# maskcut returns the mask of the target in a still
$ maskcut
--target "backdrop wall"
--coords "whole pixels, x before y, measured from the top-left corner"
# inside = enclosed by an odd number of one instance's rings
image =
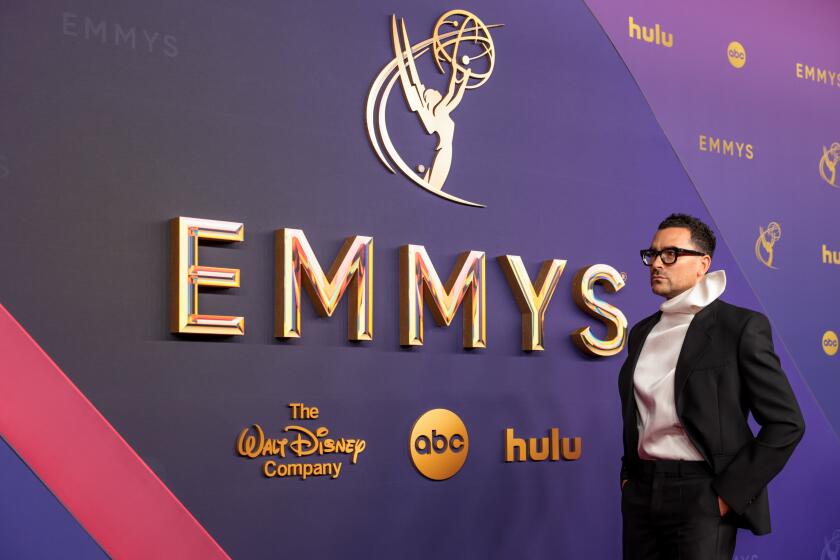
[[[623,311],[631,325],[658,309],[637,250],[647,247],[658,223],[672,211],[688,212],[714,225],[719,243],[713,267],[727,271],[726,301],[765,312],[773,323],[776,348],[803,409],[808,431],[786,469],[770,486],[774,533],[764,538],[740,532],[736,558],[816,558],[839,547],[840,357],[822,345],[826,331],[840,329],[836,288],[840,266],[822,259],[823,250],[840,251],[836,219],[840,179],[831,184],[831,143],[840,141],[836,23],[840,8],[829,2],[677,5],[661,2],[397,2],[120,3],[77,1],[6,2],[0,10],[1,106],[0,150],[2,306],[37,343],[225,552],[234,558],[333,558],[616,558],[620,555],[619,466],[622,427],[615,379],[625,354],[593,359],[576,348],[569,333],[590,324],[597,337],[607,336],[604,324],[574,305],[573,274],[588,265],[606,263],[625,275],[624,289],[595,294]],[[379,71],[395,58],[390,14],[403,18],[411,45],[430,38],[439,16],[460,7],[490,23],[496,62],[485,84],[466,91],[453,113],[452,164],[442,192],[487,206],[475,209],[438,197],[382,165],[368,139],[364,105]],[[347,342],[346,295],[332,318],[322,318],[303,294],[301,338],[289,341],[274,338],[275,230],[301,228],[326,271],[347,236],[368,235],[375,241],[373,341]],[[37,480],[60,475],[66,454],[39,473],[14,435],[20,425],[3,421],[0,557],[35,558],[73,549],[73,558],[121,557],[119,543],[106,545],[81,515]],[[460,311],[450,327],[438,329],[426,309],[425,344],[411,349],[399,345],[399,247],[422,244],[444,279],[464,250],[486,252],[487,348],[463,350]],[[245,316],[245,336],[215,338],[174,335],[169,328],[170,220],[177,215],[244,223],[244,242],[200,245],[201,264],[241,269],[241,288],[201,290],[201,312]],[[367,442],[354,465],[347,456],[281,460],[277,463],[342,462],[340,476],[265,477],[262,460],[239,456],[236,437],[254,423],[276,438],[291,423]],[[469,434],[469,454],[460,472],[446,481],[429,481],[412,465],[408,438],[418,416],[439,407],[460,416]],[[545,351],[522,352],[520,311],[495,257],[520,254],[533,280],[544,259],[567,260],[545,318]],[[432,165],[437,140],[408,108],[397,79],[384,115],[395,149],[411,167]],[[505,462],[505,431],[510,427],[519,438],[545,437],[552,428],[583,441],[579,460]],[[452,70],[439,74],[429,52],[417,55],[417,72],[426,88],[447,91]],[[0,375],[8,388],[28,373],[7,360],[0,363]],[[318,406],[318,420],[292,420],[288,403]],[[115,496],[113,518],[143,519],[131,502]],[[756,242],[772,221],[780,226],[771,251]],[[73,426],[52,425],[56,437],[71,442]],[[745,64],[736,69],[739,51],[728,57],[732,40],[745,51]],[[112,456],[102,452],[83,460],[106,465]],[[50,409],[27,403],[49,425]],[[659,24],[659,44],[643,40]]]

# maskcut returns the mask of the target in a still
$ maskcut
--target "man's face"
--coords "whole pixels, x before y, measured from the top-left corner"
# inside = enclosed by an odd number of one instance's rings
[[[711,259],[708,255],[701,256],[689,255],[680,255],[674,263],[669,265],[663,264],[661,257],[657,257],[650,265],[651,288],[654,293],[663,297],[670,299],[692,287],[699,281],[710,267]],[[689,229],[680,227],[672,227],[663,229],[657,231],[651,243],[650,247],[655,250],[660,250],[670,247],[675,247],[700,251],[699,247],[692,243]]]

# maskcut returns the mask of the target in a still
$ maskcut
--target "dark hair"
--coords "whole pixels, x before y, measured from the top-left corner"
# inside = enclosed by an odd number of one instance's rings
[[[658,230],[673,227],[679,227],[689,229],[691,236],[691,241],[697,248],[712,257],[716,246],[716,238],[710,227],[697,218],[686,214],[677,213],[673,213],[659,224]]]

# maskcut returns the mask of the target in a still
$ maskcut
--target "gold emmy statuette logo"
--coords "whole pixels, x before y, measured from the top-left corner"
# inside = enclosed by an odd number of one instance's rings
[[[819,167],[820,175],[825,182],[834,187],[840,188],[840,185],[837,184],[837,165],[840,160],[840,143],[834,141],[829,148],[823,146],[823,154],[820,160]]]
[[[395,167],[414,183],[430,192],[453,202],[476,207],[484,206],[443,192],[443,187],[452,165],[455,122],[451,116],[464,97],[466,90],[477,89],[487,82],[494,68],[495,47],[489,30],[502,24],[485,25],[476,15],[464,10],[452,10],[443,14],[436,23],[431,37],[412,45],[409,41],[404,18],[391,17],[391,35],[394,57],[377,75],[369,92],[366,105],[366,122],[368,137],[378,158],[389,171],[396,173]],[[397,151],[389,135],[386,122],[387,103],[392,89],[398,79],[408,108],[418,116],[426,133],[438,136],[435,152],[431,162],[418,163],[413,170]],[[424,84],[420,78],[415,61],[426,53],[430,54],[439,72],[443,74],[450,73],[445,94]]]
[[[455,475],[462,467],[468,455],[469,441],[466,427],[460,418],[454,413],[445,409],[433,409],[420,416],[415,423],[412,429],[409,442],[410,453],[413,463],[420,473],[432,480],[445,480]]]
[[[829,356],[834,356],[838,351],[838,338],[836,333],[830,330],[824,333],[822,339],[822,348],[825,353]]]
[[[731,41],[727,48],[727,55],[729,62],[734,68],[739,69],[745,65],[746,59],[746,54],[743,45],[737,41]]]
[[[781,226],[776,222],[770,222],[766,229],[760,226],[759,231],[759,235],[756,241],[755,248],[755,252],[757,259],[769,268],[776,269],[777,267],[773,266],[774,250],[775,243],[781,238]]]

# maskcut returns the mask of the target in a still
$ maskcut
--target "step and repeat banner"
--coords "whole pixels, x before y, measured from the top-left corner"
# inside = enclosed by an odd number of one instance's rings
[[[770,485],[774,532],[761,538],[740,532],[736,559],[837,558],[840,552],[840,356],[837,351],[840,236],[833,216],[840,207],[840,62],[835,25],[840,9],[829,2],[677,6],[651,2],[367,3],[10,1],[0,7],[0,120],[0,223],[4,274],[0,276],[0,556],[14,558],[618,558],[621,538],[620,494],[621,418],[617,381],[629,327],[659,308],[638,250],[647,248],[661,219],[682,211],[712,224],[719,238],[712,268],[727,271],[724,301],[765,312],[773,324],[775,346],[803,410],[808,430],[787,467]]]

